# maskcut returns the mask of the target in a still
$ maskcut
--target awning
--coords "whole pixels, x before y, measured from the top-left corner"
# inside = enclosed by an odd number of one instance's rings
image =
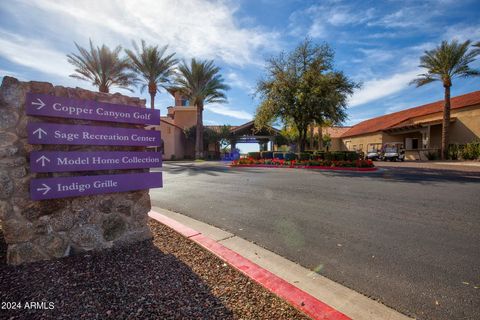
[[[383,130],[383,132],[392,133],[399,133],[407,131],[409,132],[417,130],[420,130],[429,126],[442,124],[443,120],[439,119],[441,120],[428,121],[412,124],[402,124],[388,128],[388,129]],[[451,123],[456,121],[456,117],[449,118]]]

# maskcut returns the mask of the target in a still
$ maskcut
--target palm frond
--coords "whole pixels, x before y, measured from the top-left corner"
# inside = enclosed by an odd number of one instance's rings
[[[108,92],[110,87],[114,86],[132,91],[130,86],[135,86],[137,81],[135,74],[129,71],[129,64],[128,60],[119,56],[122,49],[120,45],[112,50],[105,45],[95,47],[90,39],[88,50],[75,43],[75,45],[79,53],[77,54],[72,53],[67,55],[67,61],[75,67],[74,71],[75,73],[69,76],[74,78],[90,82],[101,90],[105,90]]]
[[[431,82],[441,80],[445,86],[450,86],[453,78],[460,77],[470,77],[480,75],[480,71],[470,67],[470,65],[480,54],[480,49],[470,49],[471,41],[459,42],[456,39],[450,42],[444,41],[437,47],[431,50],[427,50],[421,58],[419,67],[423,68],[427,70],[426,74],[419,75],[419,78],[413,80],[411,83],[420,86],[424,85]],[[478,47],[478,42],[472,46]]]

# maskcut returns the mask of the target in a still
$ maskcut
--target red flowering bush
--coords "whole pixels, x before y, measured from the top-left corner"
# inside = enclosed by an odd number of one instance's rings
[[[233,161],[232,164],[233,166],[242,165],[273,165],[281,167],[287,167],[291,168],[298,167],[338,167],[361,168],[370,168],[374,167],[373,161],[369,160],[319,160],[321,159],[313,160],[287,160],[275,158],[276,159],[256,159],[249,157]]]

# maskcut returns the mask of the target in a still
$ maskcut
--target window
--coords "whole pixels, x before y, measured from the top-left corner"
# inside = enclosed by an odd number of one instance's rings
[[[181,101],[181,105],[184,106],[189,106],[189,100],[187,99],[182,99]]]

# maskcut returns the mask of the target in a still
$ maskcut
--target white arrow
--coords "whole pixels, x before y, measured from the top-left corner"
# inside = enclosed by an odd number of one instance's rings
[[[38,98],[37,99],[38,102],[32,102],[32,105],[36,105],[38,107],[35,109],[39,110],[42,109],[45,105],[45,103],[43,101]]]
[[[45,165],[45,161],[50,162],[50,159],[43,155],[37,159],[36,162],[37,164],[40,160],[41,162],[42,167],[46,166]]]
[[[47,135],[47,134],[48,133],[41,128],[36,129],[38,130],[33,131],[33,134],[38,134],[38,138],[41,139],[42,139],[42,134]]]
[[[51,189],[48,185],[44,184],[41,185],[45,188],[37,188],[37,191],[44,191],[43,194],[44,195],[50,191]]]

